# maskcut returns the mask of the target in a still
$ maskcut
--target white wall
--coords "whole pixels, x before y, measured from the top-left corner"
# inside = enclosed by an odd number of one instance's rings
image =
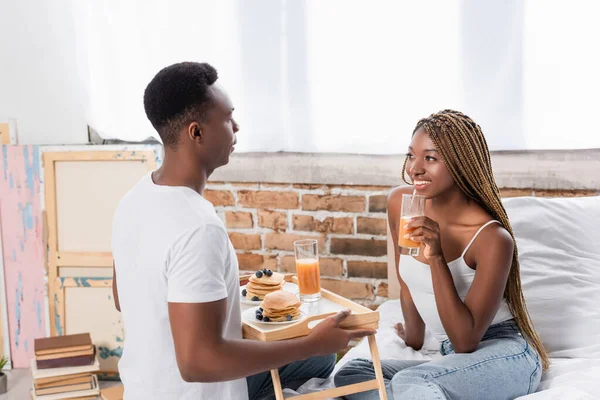
[[[600,28],[594,21],[600,10],[599,0],[535,0],[491,3],[474,0],[375,3],[362,0],[296,1],[275,0],[249,5],[245,0],[216,0],[174,2],[166,0],[97,1],[93,0],[0,0],[0,119],[16,118],[21,144],[86,144],[88,123],[105,138],[140,141],[155,133],[145,117],[141,98],[146,84],[161,67],[183,59],[213,62],[236,107],[236,116],[242,126],[237,151],[347,152],[384,154],[404,152],[416,120],[442,108],[458,108],[473,117],[483,128],[491,150],[600,148],[600,130],[592,120],[600,108],[600,52],[596,51]],[[343,7],[344,15],[331,30],[331,22]],[[211,17],[198,25],[196,14]],[[355,20],[360,19],[362,29],[356,29]]]
[[[28,144],[78,144],[87,142],[87,128],[84,116],[84,93],[78,77],[75,53],[76,46],[73,20],[70,1],[58,1],[32,0],[24,1],[0,0],[0,119],[13,118],[17,120],[19,143]]]

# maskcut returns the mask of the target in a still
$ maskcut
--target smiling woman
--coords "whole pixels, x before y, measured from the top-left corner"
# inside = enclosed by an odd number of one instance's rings
[[[453,110],[444,110],[419,121],[414,131],[402,172],[403,180],[408,175],[416,192],[426,198],[424,212],[403,223],[399,218],[405,195],[413,191],[413,186],[395,188],[388,197],[388,218],[393,242],[398,244],[399,232],[410,232],[402,236],[421,245],[424,251],[401,255],[395,246],[398,278],[401,286],[400,299],[405,323],[396,325],[397,333],[406,345],[418,350],[423,346],[426,325],[438,340],[443,358],[428,362],[416,361],[382,360],[389,398],[405,400],[427,398],[470,399],[494,399],[515,398],[535,391],[540,381],[542,372],[549,365],[548,356],[529,318],[521,288],[518,254],[511,227],[493,176],[489,151],[481,128],[468,116]],[[342,368],[335,377],[336,386],[342,386],[372,379],[374,375],[372,363],[362,360],[354,360]],[[352,400],[376,399],[376,394],[371,391],[347,397]],[[497,385],[500,380],[507,385]]]

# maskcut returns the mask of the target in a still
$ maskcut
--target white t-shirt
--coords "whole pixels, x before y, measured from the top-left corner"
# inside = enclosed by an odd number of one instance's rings
[[[168,302],[193,303],[210,302],[227,298],[227,314],[223,331],[224,338],[241,339],[242,335],[238,266],[236,255],[223,224],[215,212],[212,204],[190,188],[155,185],[149,173],[122,199],[115,213],[112,244],[125,337],[123,354],[119,364],[119,370],[125,389],[124,400],[179,400],[248,399],[246,379],[214,383],[187,383],[182,379],[178,368],[168,313]]]

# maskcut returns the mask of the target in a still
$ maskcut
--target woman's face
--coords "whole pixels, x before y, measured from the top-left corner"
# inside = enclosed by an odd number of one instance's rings
[[[419,128],[414,134],[409,147],[407,155],[406,171],[410,177],[416,190],[417,194],[426,196],[428,199],[440,196],[450,190],[454,189],[456,185],[453,178],[429,136],[423,128]]]

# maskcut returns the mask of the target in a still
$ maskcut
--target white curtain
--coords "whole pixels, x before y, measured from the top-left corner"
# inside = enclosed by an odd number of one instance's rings
[[[144,88],[157,71],[169,64],[185,60],[206,61],[215,66],[236,107],[235,114],[241,125],[238,151],[282,151],[387,154],[404,152],[417,119],[444,108],[458,108],[473,117],[483,128],[492,150],[600,148],[599,128],[589,120],[599,108],[600,78],[599,26],[593,19],[600,14],[600,1],[542,0],[483,2],[476,0],[381,1],[371,0],[280,0],[258,1],[232,0],[176,1],[160,0],[72,0],[81,72],[87,93],[86,116],[89,125],[104,137],[138,141],[156,135],[144,114],[142,100]]]

